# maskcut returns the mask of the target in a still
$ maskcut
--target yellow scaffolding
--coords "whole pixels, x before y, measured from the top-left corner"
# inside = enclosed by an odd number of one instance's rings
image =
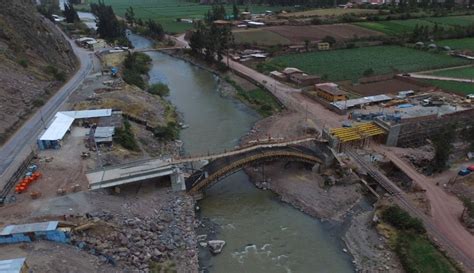
[[[330,133],[337,138],[343,143],[351,141],[360,140],[370,137],[383,134],[386,132],[381,128],[372,122],[362,123],[349,128],[334,128],[330,129]]]

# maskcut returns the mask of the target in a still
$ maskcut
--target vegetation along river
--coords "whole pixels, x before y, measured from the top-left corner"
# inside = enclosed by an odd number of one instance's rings
[[[342,245],[338,228],[310,217],[282,202],[273,193],[256,189],[243,171],[224,179],[206,191],[206,198],[199,202],[201,209],[201,216],[208,218],[219,225],[218,239],[227,241],[223,252],[216,256],[210,256],[207,249],[200,248],[201,261],[210,272],[229,273],[253,272],[257,273],[290,272],[308,273],[321,272],[334,272],[341,273],[354,271],[349,256],[341,251]],[[259,118],[258,114],[243,104],[233,99],[224,97],[219,92],[219,79],[212,74],[183,61],[158,52],[148,52],[153,61],[149,74],[151,83],[162,82],[168,84],[170,91],[169,99],[178,109],[189,128],[182,131],[180,137],[183,142],[186,153],[194,155],[220,151],[233,148]],[[152,42],[142,37],[131,34],[129,38],[136,48],[149,48]]]

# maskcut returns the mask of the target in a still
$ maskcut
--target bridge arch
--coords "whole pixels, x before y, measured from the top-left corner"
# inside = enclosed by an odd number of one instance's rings
[[[220,158],[212,161],[201,170],[194,172],[191,176],[186,179],[186,190],[191,193],[197,193],[210,186],[222,179],[250,165],[261,162],[279,160],[286,160],[314,164],[322,164],[323,162],[315,152],[308,148],[301,146],[291,145],[293,146],[281,147],[269,147],[263,148],[233,157]]]

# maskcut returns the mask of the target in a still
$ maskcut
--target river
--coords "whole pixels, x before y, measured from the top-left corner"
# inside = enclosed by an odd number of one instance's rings
[[[340,227],[314,219],[286,204],[279,201],[276,195],[270,192],[256,189],[244,172],[239,172],[218,183],[206,191],[206,198],[199,202],[201,209],[201,216],[208,218],[220,226],[220,231],[217,237],[227,242],[223,252],[216,256],[210,256],[208,250],[201,249],[200,254],[201,262],[210,272],[221,273],[253,272],[257,273],[290,272],[308,273],[319,272],[354,272],[350,257],[341,250],[343,246],[340,236]],[[192,155],[221,151],[232,148],[237,144],[240,137],[246,134],[260,117],[256,112],[236,100],[222,96],[219,90],[219,79],[212,74],[183,61],[158,52],[147,53],[152,59],[152,67],[149,73],[150,83],[163,82],[169,85],[170,91],[169,99],[178,109],[189,128],[182,131],[180,137],[184,143],[185,152]],[[131,34],[129,38],[136,48],[150,48],[151,42],[143,37]]]

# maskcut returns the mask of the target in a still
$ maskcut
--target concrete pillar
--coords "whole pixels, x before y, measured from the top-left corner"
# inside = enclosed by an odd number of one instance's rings
[[[182,191],[186,190],[186,188],[184,174],[179,168],[176,168],[173,173],[170,177],[171,178],[171,182],[172,190],[175,191]]]

